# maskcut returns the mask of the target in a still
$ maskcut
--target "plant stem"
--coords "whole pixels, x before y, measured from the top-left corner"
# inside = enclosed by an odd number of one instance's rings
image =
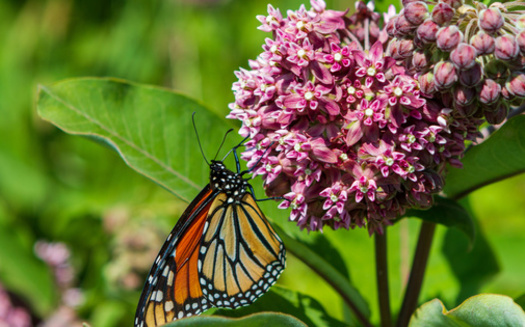
[[[391,319],[390,303],[389,296],[388,275],[386,235],[387,228],[384,229],[384,234],[382,235],[376,233],[374,237],[375,241],[376,274],[377,283],[378,299],[380,311],[381,325],[383,327],[391,327],[392,324]]]
[[[415,310],[417,306],[426,267],[433,238],[436,226],[434,223],[423,221],[422,223],[416,250],[413,261],[410,275],[397,323],[397,327],[403,327],[408,326],[409,320],[412,314]]]

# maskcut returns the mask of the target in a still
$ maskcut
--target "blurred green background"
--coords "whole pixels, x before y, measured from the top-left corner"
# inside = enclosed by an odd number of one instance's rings
[[[35,241],[64,242],[72,252],[68,264],[74,269],[74,278],[68,287],[81,289],[81,299],[75,304],[73,322],[88,321],[93,326],[130,326],[144,277],[165,237],[186,205],[161,188],[128,168],[114,152],[87,139],[67,135],[37,117],[34,106],[37,84],[50,84],[61,79],[84,76],[111,76],[179,90],[201,101],[221,115],[226,115],[233,98],[231,86],[235,79],[233,72],[259,54],[266,34],[258,30],[255,15],[266,15],[266,3],[262,1],[167,0],[163,1],[0,0],[0,184],[0,285],[32,312],[34,322],[49,318],[59,307],[68,306],[67,292],[57,287],[51,268],[35,256],[33,249]],[[525,291],[525,200],[525,177],[519,176],[475,192],[465,203],[479,220],[480,230],[494,250],[498,262],[487,262],[487,276],[493,274],[497,263],[501,270],[480,290],[516,297]],[[342,231],[324,233],[342,254],[351,276],[371,305],[377,321],[373,251],[373,242],[364,230]],[[449,308],[463,299],[461,283],[451,270],[441,250],[447,246],[446,229],[438,228],[421,300],[440,297]],[[404,220],[389,231],[391,285],[393,306],[398,309],[418,231],[418,221]],[[278,284],[314,296],[333,317],[344,321],[348,314],[334,291],[299,261],[289,256],[287,269]],[[271,2],[284,13],[289,9],[297,10],[303,1],[282,0]],[[327,1],[328,7],[341,10],[354,5],[350,1]]]

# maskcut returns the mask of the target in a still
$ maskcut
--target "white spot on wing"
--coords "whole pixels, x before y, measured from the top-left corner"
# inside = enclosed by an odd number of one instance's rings
[[[174,306],[174,302],[172,301],[169,301],[165,302],[165,311],[168,312],[173,310]]]

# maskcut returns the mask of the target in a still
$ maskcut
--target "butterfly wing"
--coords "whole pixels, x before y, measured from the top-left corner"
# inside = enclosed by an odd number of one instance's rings
[[[285,250],[282,242],[262,213],[251,193],[245,191],[244,180],[232,186],[230,194],[216,190],[209,185],[192,201],[168,237],[152,267],[138,305],[135,321],[135,327],[152,327],[161,325],[174,320],[200,313],[212,306],[218,307],[235,308],[251,304],[274,284],[285,267]],[[230,196],[241,193],[237,187],[241,187],[242,194],[236,200]]]
[[[210,185],[207,185],[192,202],[180,218],[161,249],[150,272],[140,299],[135,318],[135,327],[150,327],[162,325],[175,319],[200,313],[207,309],[209,305],[203,295],[198,278],[198,257],[203,230],[215,197],[217,193],[211,189]]]
[[[235,308],[251,304],[274,284],[285,267],[285,252],[284,245],[263,214],[256,203],[251,193],[246,193],[239,203],[229,203],[226,195],[222,193],[217,196],[212,207],[211,217],[205,227],[199,259],[199,264],[202,268],[200,275],[200,282],[203,294],[211,306],[218,307]]]

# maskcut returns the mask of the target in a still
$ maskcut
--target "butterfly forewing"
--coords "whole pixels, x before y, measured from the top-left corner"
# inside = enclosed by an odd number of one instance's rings
[[[203,298],[199,283],[194,279],[198,277],[197,266],[198,249],[200,248],[200,240],[208,215],[208,211],[213,202],[213,191],[208,184],[188,207],[181,217],[172,231],[168,236],[156,259],[150,272],[140,299],[136,315],[135,326],[159,326],[178,318],[200,313],[208,308],[207,301]]]
[[[235,308],[252,303],[273,285],[285,267],[285,250],[282,242],[258,207],[252,194],[248,191],[249,185],[240,174],[230,171],[219,161],[212,161],[210,178],[210,182],[192,202],[183,214],[163,246],[150,272],[138,306],[135,321],[136,327],[148,327],[159,326],[171,321],[200,313],[212,306],[218,307]]]

